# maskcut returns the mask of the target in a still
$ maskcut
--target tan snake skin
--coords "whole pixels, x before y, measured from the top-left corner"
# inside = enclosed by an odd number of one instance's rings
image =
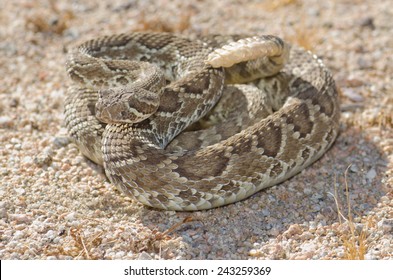
[[[95,162],[104,166],[106,174],[110,181],[126,194],[151,207],[169,210],[188,211],[213,208],[242,200],[262,189],[279,183],[296,174],[322,156],[332,144],[337,136],[339,125],[339,105],[336,87],[332,76],[320,60],[310,53],[285,43],[276,36],[261,36],[249,38],[242,36],[210,36],[194,40],[172,34],[143,32],[108,36],[88,41],[73,49],[68,55],[67,70],[73,82],[68,91],[65,108],[66,126],[83,154]]]

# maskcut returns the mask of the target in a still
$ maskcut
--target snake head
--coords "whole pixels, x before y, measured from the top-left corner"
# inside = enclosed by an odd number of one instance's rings
[[[96,118],[102,122],[107,123],[137,123],[149,118],[152,114],[156,112],[159,106],[160,98],[160,94],[142,88],[128,87],[124,87],[120,88],[116,88],[106,89],[99,91],[99,98],[96,107]]]

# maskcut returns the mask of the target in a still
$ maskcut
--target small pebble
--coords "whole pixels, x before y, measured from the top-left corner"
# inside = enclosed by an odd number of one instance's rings
[[[14,126],[14,122],[13,119],[7,116],[0,116],[0,128],[6,129],[7,128],[11,128]]]
[[[358,173],[359,171],[359,169],[357,165],[356,164],[352,164],[349,169],[350,171],[354,173]]]
[[[267,208],[265,208],[261,210],[262,215],[267,217],[268,216],[271,214],[269,209]]]
[[[366,177],[369,181],[371,181],[375,178],[377,174],[375,170],[376,169],[371,168],[373,169],[371,169],[367,172]]]
[[[41,167],[45,165],[49,165],[52,161],[52,156],[53,152],[51,148],[47,147],[48,148],[45,148],[43,152],[39,153],[34,159],[35,164],[37,164],[37,166]]]
[[[303,190],[304,194],[309,195],[313,193],[313,190],[311,188],[307,187],[306,186]]]
[[[342,259],[344,257],[345,253],[344,249],[340,248],[338,249],[337,249],[336,253],[338,258]]]
[[[31,220],[31,218],[25,214],[9,214],[8,217],[12,220],[16,221],[18,223],[29,223]]]
[[[20,239],[24,236],[24,232],[22,231],[17,230],[17,232],[16,230],[13,236],[14,239],[16,240]]]
[[[373,67],[373,63],[372,63],[371,59],[364,57],[362,57],[362,56],[358,58],[357,63],[358,67],[363,70],[365,69],[369,69]]]
[[[303,241],[309,240],[313,238],[315,236],[310,232],[306,231],[304,232],[300,235],[300,239]]]
[[[342,88],[342,92],[344,96],[348,97],[351,101],[358,102],[363,102],[364,100],[363,96],[358,93],[358,91],[352,88]]]
[[[50,230],[45,234],[45,237],[51,240],[55,238],[57,236],[55,232],[56,231]]]
[[[24,188],[15,188],[14,190],[17,194],[18,195],[20,196],[25,194],[25,192],[26,192]]]
[[[76,213],[74,212],[72,212],[70,213],[65,216],[65,220],[70,221],[68,222],[72,222],[75,221],[76,217]]]
[[[374,20],[374,18],[369,16],[367,17],[362,18],[356,22],[360,25],[359,26],[368,28],[373,29],[375,29]]]
[[[53,141],[54,144],[59,147],[64,147],[68,145],[71,141],[71,138],[70,137],[62,136],[58,136],[60,137],[55,137]]]
[[[0,202],[0,219],[7,218],[8,216],[7,208],[7,204],[4,202]]]
[[[139,260],[150,260],[153,258],[146,252],[144,251],[140,253],[138,257]]]
[[[313,243],[305,243],[300,246],[300,247],[303,253],[304,252],[311,252],[315,251],[316,247],[317,246]]]
[[[249,255],[252,257],[258,257],[260,255],[260,251],[259,251],[255,249],[251,249],[249,252]]]
[[[117,259],[121,259],[125,256],[125,252],[123,251],[118,251],[120,252],[116,252],[115,257]]]
[[[366,261],[367,260],[375,260],[375,254],[374,256],[373,252],[367,252],[364,257]]]
[[[288,238],[292,238],[296,235],[300,235],[302,233],[302,229],[301,228],[298,224],[293,224],[295,225],[291,225],[283,234],[284,236]]]
[[[378,228],[381,228],[385,234],[392,234],[393,232],[393,219],[385,219],[385,218],[378,222]]]

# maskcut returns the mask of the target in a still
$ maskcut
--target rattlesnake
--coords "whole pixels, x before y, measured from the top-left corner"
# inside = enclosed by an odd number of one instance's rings
[[[106,174],[110,181],[126,194],[151,207],[169,210],[189,211],[212,208],[232,203],[246,198],[260,190],[281,182],[296,174],[322,156],[332,144],[337,136],[339,124],[339,107],[337,90],[331,74],[316,56],[298,47],[290,45],[275,36],[207,36],[193,40],[175,34],[139,32],[102,37],[88,41],[72,49],[67,60],[67,70],[73,82],[68,91],[65,108],[66,126],[83,154],[95,162],[104,166]]]

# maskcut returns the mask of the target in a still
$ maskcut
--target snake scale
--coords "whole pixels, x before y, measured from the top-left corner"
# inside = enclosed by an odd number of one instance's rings
[[[146,205],[164,210],[188,211],[208,209],[236,202],[246,198],[262,189],[280,183],[299,172],[321,157],[330,147],[338,134],[340,113],[337,90],[331,74],[316,56],[275,36],[269,35],[250,37],[240,35],[228,36],[209,36],[193,39],[167,33],[136,32],[102,37],[84,42],[69,52],[66,65],[72,83],[67,92],[65,108],[65,121],[69,132],[83,154],[93,161],[103,166],[109,180],[127,195]]]

